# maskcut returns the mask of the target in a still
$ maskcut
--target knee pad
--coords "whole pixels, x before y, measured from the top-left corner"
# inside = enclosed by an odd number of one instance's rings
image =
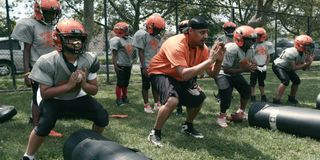
[[[91,120],[95,123],[94,124],[100,127],[105,127],[109,125],[109,114],[107,110],[102,108],[99,110],[98,110],[96,114],[97,114],[95,118]]]
[[[219,91],[221,98],[220,106],[222,106],[226,108],[227,109],[230,107],[231,103],[232,92],[233,88],[232,87],[228,87],[228,88],[223,90],[219,90]]]
[[[286,80],[282,80],[281,83],[286,86],[288,86],[290,82],[288,81],[290,80],[284,79]]]
[[[48,136],[48,135],[53,127],[50,129],[50,127],[45,127],[39,128],[37,125],[34,130],[35,130],[36,135],[40,136],[41,137]]]
[[[230,85],[229,81],[225,75],[218,75],[218,76],[215,80],[217,86],[219,90],[229,90],[227,89],[231,86]]]
[[[262,82],[259,82],[259,86],[264,87],[265,85],[264,81],[260,81]]]
[[[241,96],[240,94],[241,98],[245,99],[249,99],[251,95],[251,90],[249,85],[248,87],[244,87]]]
[[[302,82],[301,81],[299,78],[297,79],[292,80],[292,84],[297,85],[298,85]]]
[[[256,81],[250,81],[250,85],[251,87],[255,87],[256,85]]]
[[[142,89],[147,90],[151,89],[150,88],[150,83],[148,82],[149,83],[143,82],[142,87]]]

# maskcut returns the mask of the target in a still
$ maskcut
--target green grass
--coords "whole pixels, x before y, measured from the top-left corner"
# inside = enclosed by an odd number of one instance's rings
[[[143,113],[143,104],[140,90],[141,86],[140,80],[139,71],[135,71],[132,77],[129,91],[130,105],[122,107],[116,107],[115,102],[114,85],[106,85],[106,75],[99,74],[100,88],[100,92],[94,97],[108,110],[109,114],[127,114],[130,116],[125,119],[114,119],[110,118],[110,124],[102,135],[122,145],[139,149],[148,156],[156,160],[196,160],[229,159],[282,159],[320,159],[320,145],[319,141],[314,139],[297,137],[286,133],[259,128],[250,127],[247,122],[239,124],[230,124],[229,128],[225,129],[220,128],[215,124],[216,116],[219,112],[219,105],[214,101],[213,92],[217,92],[213,79],[207,78],[199,80],[200,85],[205,91],[207,98],[201,111],[194,123],[196,127],[205,135],[205,139],[194,139],[180,133],[180,124],[185,120],[184,117],[177,117],[173,114],[166,123],[163,129],[163,139],[165,146],[160,149],[153,146],[146,139],[150,129],[152,128],[155,120],[156,114],[151,115]],[[9,121],[0,124],[0,160],[15,160],[21,158],[25,150],[27,143],[29,134],[32,129],[31,124],[28,124],[28,118],[30,114],[30,105],[31,91],[26,91],[22,92],[16,92],[0,93],[0,100],[1,104],[14,105],[19,113]],[[41,147],[36,156],[38,160],[63,160],[63,144],[70,134],[82,128],[90,128],[91,122],[84,120],[61,120],[57,122],[55,129],[63,133],[64,138],[54,138],[48,137],[45,142]],[[320,63],[314,63],[310,71],[305,72],[301,71],[298,72],[302,80],[297,97],[300,101],[302,107],[315,108],[316,97],[320,91]],[[266,91],[267,97],[271,100],[279,83],[278,79],[275,77],[269,66],[266,84]],[[236,111],[239,100],[239,95],[234,91],[232,105],[229,112]],[[113,83],[116,80],[113,74],[109,77]],[[286,100],[290,88],[287,88],[284,99]]]

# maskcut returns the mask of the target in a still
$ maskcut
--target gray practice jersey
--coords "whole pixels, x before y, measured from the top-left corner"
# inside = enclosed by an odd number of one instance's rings
[[[132,37],[121,38],[116,36],[111,39],[110,40],[110,48],[111,50],[115,50],[117,54],[117,64],[121,66],[131,66],[132,64],[132,60],[133,56],[134,48],[132,44],[133,38],[132,40]]]
[[[275,49],[272,42],[268,41],[264,41],[265,45],[269,48],[268,49],[269,54],[274,54],[275,53]]]
[[[160,43],[161,37],[157,35],[158,36],[151,36],[149,33],[142,29],[140,29],[134,34],[133,41],[133,46],[137,47],[136,48],[142,49],[144,50],[145,64],[144,64],[147,68],[149,65],[149,63],[152,58],[158,51],[160,47]]]
[[[231,38],[225,35],[223,35],[217,38],[219,41],[224,43],[225,44],[233,42],[233,38],[231,36]]]
[[[263,42],[261,43],[257,43],[257,44],[254,49],[253,49],[255,53],[254,54],[253,59],[251,61],[255,62],[258,66],[261,66],[266,64],[266,59],[267,61],[268,55],[269,55],[274,52],[271,50],[269,50],[269,46],[270,47],[267,43]]]
[[[54,45],[53,47],[52,32],[52,27],[42,24],[36,20],[32,18],[23,18],[18,21],[11,35],[12,38],[20,41],[25,43],[32,44],[31,51],[30,65],[33,66],[38,58],[42,55],[51,52],[55,50]]]
[[[223,74],[224,74],[223,69],[223,67],[229,67],[227,68],[234,67],[239,67],[241,61],[245,59],[245,58],[249,60],[252,59],[253,55],[253,50],[251,49],[248,50],[246,54],[241,48],[240,49],[236,43],[229,43],[224,47],[226,47],[226,51],[224,55],[224,58],[222,64],[222,69],[220,73]]]
[[[31,79],[45,85],[52,86],[58,86],[67,83],[73,71],[68,66],[63,57],[63,54],[56,51],[54,51],[42,56],[41,56],[35,64],[29,76]],[[82,69],[87,68],[89,75],[97,72],[99,68],[99,64],[96,56],[91,53],[87,52],[78,56],[77,63],[74,69]],[[55,97],[56,99],[69,100],[77,98],[81,90],[80,86],[76,89],[74,89],[66,93],[60,94],[59,96]],[[88,77],[88,80],[92,80],[92,78]]]
[[[299,53],[297,49],[295,47],[291,47],[289,48],[288,48],[283,51],[282,52],[280,56],[274,60],[274,64],[277,66],[287,70],[292,70],[292,66],[291,63],[293,62],[297,64],[301,64],[305,63],[305,55],[303,53]]]

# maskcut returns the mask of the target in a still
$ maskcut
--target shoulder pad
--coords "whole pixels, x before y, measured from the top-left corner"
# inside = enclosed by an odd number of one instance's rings
[[[238,52],[240,48],[234,43],[228,43],[225,45],[226,51],[226,52],[231,53],[237,53]]]
[[[100,68],[99,60],[98,60],[97,56],[95,56],[92,64],[89,70],[90,73],[96,73]]]

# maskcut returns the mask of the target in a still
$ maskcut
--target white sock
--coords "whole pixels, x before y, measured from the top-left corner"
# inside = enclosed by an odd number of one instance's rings
[[[237,113],[243,112],[245,111],[239,108],[236,112]]]
[[[30,160],[34,160],[34,155],[31,156],[26,153],[25,152],[24,156],[29,158]]]

